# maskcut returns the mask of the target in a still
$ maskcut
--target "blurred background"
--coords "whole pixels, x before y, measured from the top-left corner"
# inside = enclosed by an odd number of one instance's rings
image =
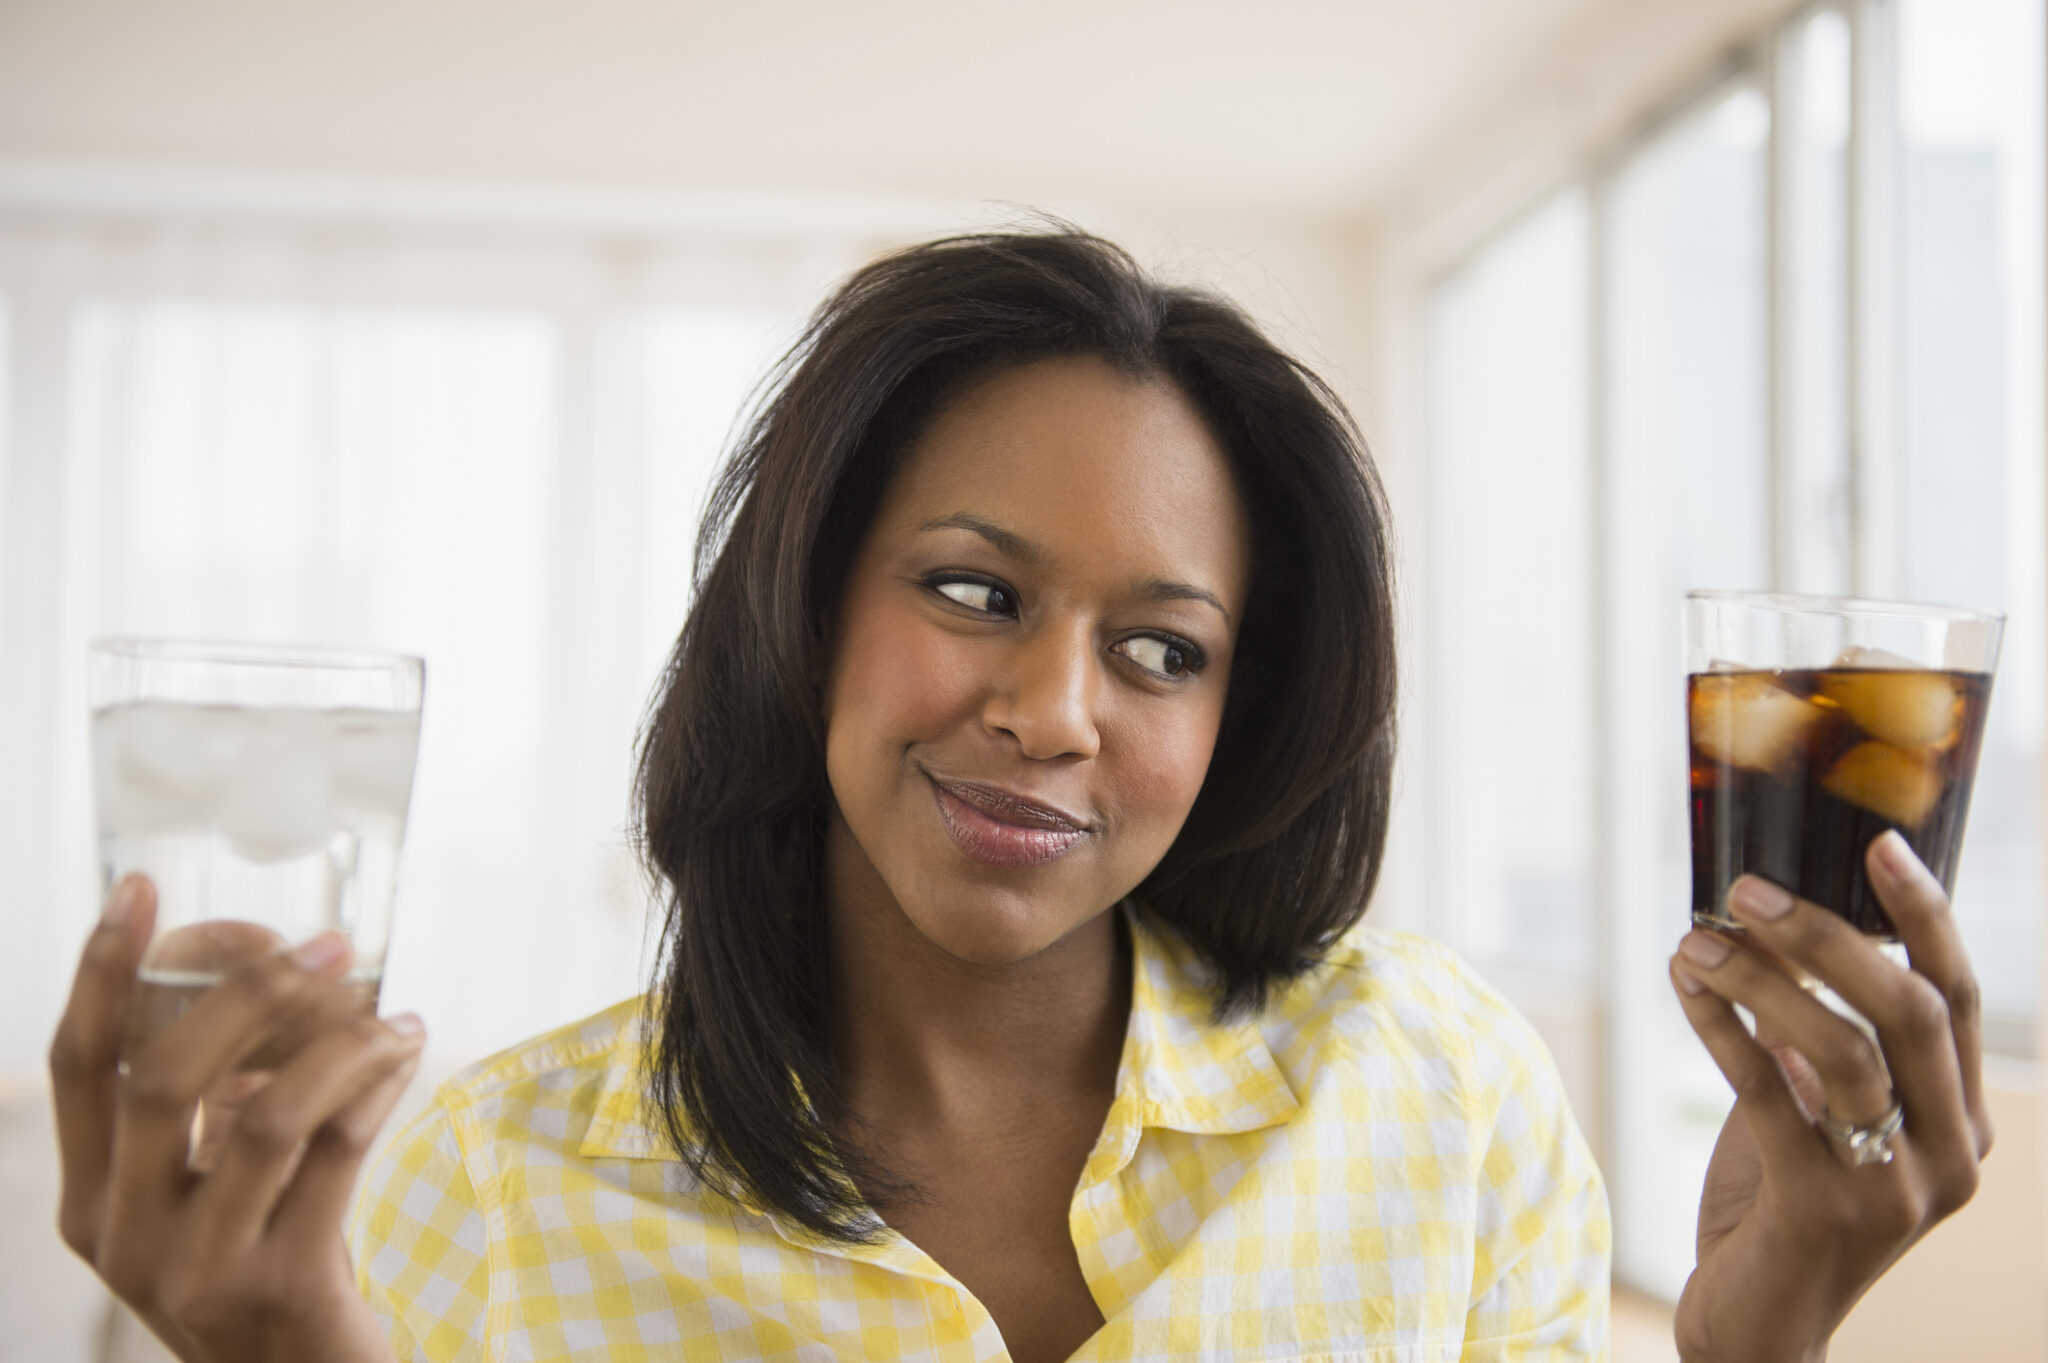
[[[43,1052],[98,899],[88,792],[84,641],[110,632],[361,644],[426,656],[428,702],[384,1004],[422,1011],[434,1036],[424,1081],[639,990],[649,963],[648,896],[623,837],[635,725],[689,600],[687,566],[705,487],[748,391],[836,277],[889,246],[1046,210],[1118,239],[1163,273],[1234,295],[1332,382],[1360,416],[1393,496],[1404,563],[1404,750],[1393,844],[1374,919],[1452,941],[1539,1023],[1607,1174],[1616,1218],[1617,1360],[1672,1359],[1666,1310],[1690,1271],[1697,1188],[1729,1095],[1669,996],[1663,965],[1689,908],[1677,600],[1687,587],[1852,591],[2002,608],[2011,616],[1956,901],[1985,989],[1997,1147],[1977,1201],[1913,1253],[1856,1311],[1836,1347],[1842,1359],[2048,1359],[2048,1133],[2041,1080],[2048,497],[2043,421],[2044,0],[1270,0],[1052,0],[1030,7],[887,0],[763,4],[0,0],[0,1202],[0,1357],[40,1362],[148,1356],[57,1242]]]

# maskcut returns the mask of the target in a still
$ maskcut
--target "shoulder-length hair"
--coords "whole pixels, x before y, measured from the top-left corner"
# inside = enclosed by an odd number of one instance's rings
[[[898,458],[947,398],[995,368],[1056,356],[1094,356],[1130,374],[1171,381],[1196,406],[1227,453],[1253,529],[1253,571],[1226,706],[1209,771],[1181,834],[1136,892],[1215,968],[1218,1018],[1262,1007],[1269,989],[1307,969],[1363,913],[1381,862],[1389,809],[1397,685],[1387,505],[1358,430],[1332,391],[1221,297],[1152,281],[1121,248],[1076,230],[958,236],[902,250],[863,267],[824,303],[775,372],[713,490],[696,550],[694,602],[650,707],[636,775],[637,844],[667,904],[660,973],[649,996],[649,1091],[660,1124],[705,1186],[839,1240],[865,1240],[875,1229],[860,1191],[902,1188],[832,1131],[840,1097],[831,1044],[821,865],[829,794],[818,682],[826,673],[827,616]]]

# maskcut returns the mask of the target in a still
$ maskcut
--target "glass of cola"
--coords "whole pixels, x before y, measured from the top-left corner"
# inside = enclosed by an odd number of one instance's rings
[[[1740,931],[1725,909],[1728,887],[1743,873],[1759,875],[1841,916],[1873,938],[1895,942],[1897,933],[1869,883],[1864,856],[1874,838],[1898,830],[1947,891],[1953,890],[1975,770],[1983,736],[2004,618],[1997,613],[1930,605],[1794,595],[1699,591],[1684,601],[1694,922],[1702,927]]]

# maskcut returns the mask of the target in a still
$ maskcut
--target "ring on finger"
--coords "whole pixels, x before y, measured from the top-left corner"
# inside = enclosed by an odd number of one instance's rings
[[[1903,1127],[1903,1107],[1895,1094],[1890,1108],[1881,1116],[1868,1123],[1843,1123],[1824,1108],[1819,1123],[1837,1157],[1846,1167],[1855,1168],[1870,1164],[1891,1164],[1895,1153],[1890,1143]]]

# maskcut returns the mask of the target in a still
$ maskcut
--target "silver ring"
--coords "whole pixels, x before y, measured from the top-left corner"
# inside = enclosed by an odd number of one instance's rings
[[[1874,1121],[1867,1123],[1843,1123],[1824,1108],[1819,1124],[1829,1139],[1838,1157],[1846,1167],[1855,1168],[1870,1164],[1889,1164],[1895,1154],[1889,1142],[1903,1127],[1903,1107],[1895,1095],[1889,1110]]]

